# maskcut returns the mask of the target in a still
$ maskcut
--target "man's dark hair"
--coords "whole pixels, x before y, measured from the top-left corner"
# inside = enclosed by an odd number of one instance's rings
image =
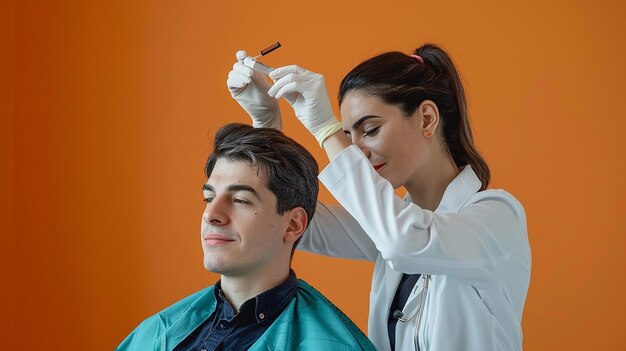
[[[207,160],[205,167],[205,175],[209,178],[218,159],[222,158],[232,161],[248,161],[253,166],[257,167],[258,172],[266,176],[267,186],[275,195],[277,199],[277,213],[281,215],[287,211],[296,207],[302,207],[307,215],[307,226],[311,221],[315,212],[319,187],[317,178],[319,170],[316,160],[304,147],[278,130],[270,128],[254,128],[248,125],[236,123],[232,123],[224,126],[218,130],[214,140],[214,150]],[[294,243],[294,250],[300,240],[300,239]]]

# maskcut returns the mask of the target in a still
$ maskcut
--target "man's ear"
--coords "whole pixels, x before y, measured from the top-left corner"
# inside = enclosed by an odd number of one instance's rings
[[[289,220],[284,236],[284,242],[292,244],[301,237],[307,227],[308,219],[306,211],[301,207],[296,207],[286,212],[288,222]]]

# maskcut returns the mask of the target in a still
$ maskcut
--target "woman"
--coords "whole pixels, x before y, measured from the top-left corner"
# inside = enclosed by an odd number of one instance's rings
[[[487,189],[490,177],[489,168],[474,146],[468,118],[464,91],[458,74],[449,56],[437,46],[428,44],[420,47],[411,55],[395,52],[384,53],[359,64],[343,80],[338,94],[343,125],[333,115],[322,76],[295,66],[280,67],[269,75],[276,82],[270,87],[263,77],[236,63],[227,83],[233,96],[252,117],[255,125],[281,127],[277,99],[286,98],[295,110],[296,115],[325,149],[331,162],[318,176],[342,206],[319,206],[308,232],[304,236],[300,247],[309,251],[337,257],[375,261],[370,300],[369,337],[379,350],[522,350],[521,319],[530,276],[530,254],[524,209],[512,195],[502,190]],[[402,186],[408,191],[404,199],[397,197],[393,190]],[[246,56],[240,51],[238,59]]]

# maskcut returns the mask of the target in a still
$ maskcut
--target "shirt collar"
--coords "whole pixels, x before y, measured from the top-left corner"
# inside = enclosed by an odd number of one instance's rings
[[[482,183],[473,170],[470,165],[466,165],[447,187],[438,207],[434,212],[443,213],[455,213],[459,212],[463,205],[476,193],[480,190]]]
[[[482,183],[473,170],[470,165],[462,167],[461,171],[452,181],[447,187],[441,200],[435,212],[440,213],[458,213],[464,204],[476,193],[480,190]],[[410,194],[407,193],[405,199],[406,202],[411,202]]]
[[[221,281],[216,282],[214,291],[216,300],[221,302],[224,310],[224,316],[229,320],[236,318],[240,315],[248,315],[250,310],[254,310],[254,315],[258,324],[266,320],[271,320],[276,315],[281,312],[295,295],[297,288],[297,278],[294,271],[290,269],[290,275],[286,280],[277,286],[266,291],[244,302],[241,306],[237,315],[233,315],[232,309],[226,300],[221,287]]]
[[[297,278],[294,271],[290,269],[290,275],[284,282],[277,286],[258,295],[254,298],[256,301],[256,311],[255,315],[257,319],[257,322],[272,318],[277,314],[281,312],[296,294],[297,286]]]

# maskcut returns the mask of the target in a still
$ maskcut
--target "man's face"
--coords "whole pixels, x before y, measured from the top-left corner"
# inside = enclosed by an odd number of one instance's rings
[[[246,161],[232,161],[220,158],[216,163],[211,175],[203,188],[203,194],[207,204],[202,217],[201,233],[204,256],[204,265],[207,270],[227,276],[248,276],[252,274],[261,274],[277,269],[283,269],[281,258],[286,250],[288,255],[292,246],[284,242],[283,236],[289,224],[288,216],[277,214],[277,200],[275,195],[268,189],[264,174],[257,174],[257,168],[252,166]]]

